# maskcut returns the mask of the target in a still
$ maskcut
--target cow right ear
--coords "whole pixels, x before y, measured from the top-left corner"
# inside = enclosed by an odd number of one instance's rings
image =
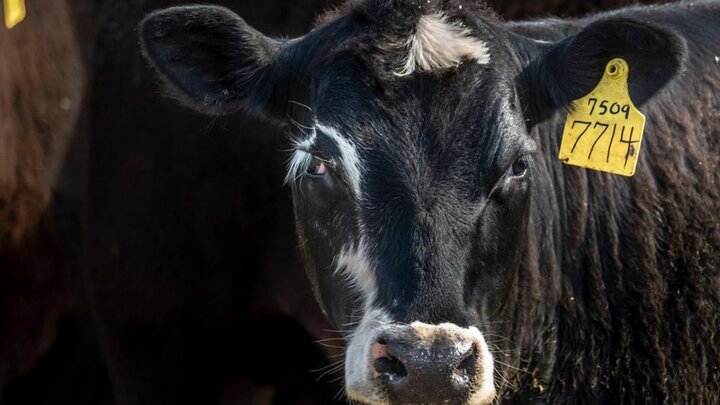
[[[609,17],[593,22],[578,33],[558,43],[549,45],[544,44],[538,45],[540,56],[526,67],[520,77],[524,108],[528,115],[527,120],[532,126],[554,112],[568,107],[571,102],[588,94],[602,78],[607,63],[614,58],[623,58],[629,65],[628,85],[630,96],[636,106],[640,107],[669,82],[682,70],[687,56],[687,46],[684,39],[669,29],[647,21],[625,18]]]
[[[250,26],[233,12],[225,8],[214,6],[184,6],[169,8],[151,13],[140,24],[139,29],[143,53],[169,87],[173,96],[193,109],[210,114],[227,114],[240,109],[270,117],[278,114],[278,106],[284,105],[280,92],[282,78],[273,67],[279,64],[282,42],[268,38]]]

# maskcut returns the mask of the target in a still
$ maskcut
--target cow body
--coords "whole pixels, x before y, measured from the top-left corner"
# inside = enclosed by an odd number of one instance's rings
[[[647,119],[644,146],[635,176],[629,179],[562,165],[556,156],[566,115],[558,113],[535,129],[542,153],[543,189],[534,193],[530,218],[535,230],[528,233],[531,242],[514,288],[516,311],[525,314],[517,318],[513,343],[525,348],[526,357],[514,364],[532,373],[516,375],[518,387],[524,387],[515,398],[533,397],[555,401],[643,403],[659,397],[671,402],[717,402],[720,353],[713,337],[720,326],[717,315],[720,259],[716,253],[720,242],[718,211],[720,207],[720,125],[720,68],[715,59],[718,50],[717,23],[720,19],[720,10],[715,3],[689,3],[671,6],[633,8],[612,12],[613,16],[633,16],[671,27],[688,41],[687,66],[670,85],[641,108]],[[575,33],[604,15],[573,21],[551,21],[509,24],[512,30],[543,40],[559,40]]]
[[[0,68],[0,395],[4,385],[14,378],[27,374],[48,351],[55,339],[57,321],[67,305],[66,269],[70,266],[62,244],[67,235],[62,233],[54,215],[63,209],[58,207],[56,193],[62,188],[60,176],[74,132],[82,97],[84,78],[81,56],[74,30],[70,8],[66,1],[54,1],[47,4],[28,4],[26,20],[11,30],[0,28],[0,48],[3,54]]]
[[[720,7],[712,1],[627,9],[584,19],[502,23],[480,7],[452,1],[387,1],[353,3],[304,37],[294,40],[267,39],[225,8],[187,7],[158,12],[147,18],[140,29],[146,55],[174,90],[177,98],[199,111],[220,114],[242,109],[296,126],[296,140],[287,178],[293,189],[296,226],[311,283],[326,316],[340,329],[348,326],[345,377],[349,397],[367,403],[488,403],[499,397],[510,402],[717,402],[720,358],[717,341],[720,282],[718,271],[720,188],[718,181],[720,83],[718,23]],[[647,116],[644,145],[635,177],[625,178],[562,165],[556,157],[568,105],[596,86],[608,61],[617,56],[628,60],[630,97]]]

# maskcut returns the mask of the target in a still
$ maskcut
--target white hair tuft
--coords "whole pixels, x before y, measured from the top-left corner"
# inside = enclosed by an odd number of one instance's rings
[[[402,69],[397,75],[406,76],[418,71],[425,72],[455,67],[459,65],[465,60],[473,60],[479,64],[487,64],[490,60],[489,48],[485,42],[472,36],[471,30],[458,22],[451,22],[445,14],[435,13],[420,17],[416,31],[407,42],[409,54],[406,62]]]

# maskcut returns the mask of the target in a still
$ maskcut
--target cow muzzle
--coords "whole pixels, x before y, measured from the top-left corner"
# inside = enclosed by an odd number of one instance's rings
[[[495,395],[493,376],[493,360],[482,334],[475,327],[463,328],[453,324],[432,325],[416,322],[409,324],[387,324],[376,327],[374,331],[356,334],[349,344],[346,368],[346,386],[349,397],[362,402],[374,404],[443,404],[476,405],[491,403]]]

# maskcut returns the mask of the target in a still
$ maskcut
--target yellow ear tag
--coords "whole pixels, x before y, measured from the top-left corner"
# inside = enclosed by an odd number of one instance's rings
[[[26,15],[25,0],[3,0],[4,6],[4,10],[5,24],[8,29],[12,28],[19,23],[24,19]]]
[[[588,95],[571,103],[568,116],[564,128],[559,158],[563,163],[631,177],[635,172],[644,130],[645,116],[635,107],[630,98],[627,84],[629,67],[625,60],[617,58],[608,62],[603,76],[598,85]]]

